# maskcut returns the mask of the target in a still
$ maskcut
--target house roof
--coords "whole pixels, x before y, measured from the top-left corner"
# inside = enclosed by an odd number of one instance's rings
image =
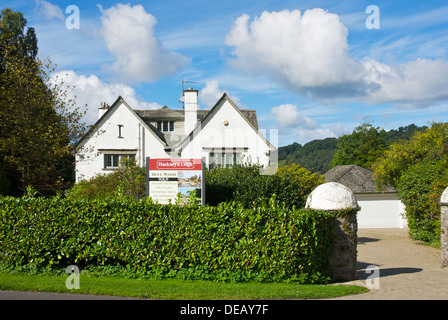
[[[378,188],[373,175],[373,172],[359,166],[355,165],[341,165],[333,168],[324,174],[325,180],[327,182],[337,182],[351,189],[353,193],[357,194],[364,193],[395,193],[396,191],[393,187],[385,186],[379,189]]]
[[[271,149],[274,150],[275,148],[258,130],[258,126],[256,112],[255,110],[240,110],[225,92],[212,109],[208,111],[208,112],[196,126],[190,134],[185,137],[185,138],[172,148],[174,150],[180,151],[190,142],[192,137],[204,127],[216,113],[224,103],[227,100],[233,108],[243,117],[252,129],[254,129]]]
[[[184,110],[172,109],[166,106],[160,109],[152,110],[133,110],[146,122],[151,122],[159,120],[164,120],[183,121],[185,116]],[[256,113],[256,110],[251,110],[245,109],[243,110],[239,110],[252,125],[258,130],[258,125]],[[202,110],[197,110],[198,120],[201,121],[207,117],[211,110]]]
[[[151,122],[159,120],[164,120],[183,121],[185,117],[185,113],[183,109],[172,109],[166,106],[159,109],[151,110],[136,110],[131,108],[120,95],[115,102],[109,107],[103,115],[75,145],[75,150],[85,141],[106,117],[109,114],[118,106],[119,102],[122,102],[159,140],[166,147],[168,147],[168,143],[165,138],[164,134],[158,131]],[[236,109],[256,131],[258,128],[256,110],[250,110],[248,109],[240,110],[228,97],[225,92],[221,98],[211,110],[197,110],[198,120],[198,127],[217,109],[217,105],[225,99],[229,100]]]

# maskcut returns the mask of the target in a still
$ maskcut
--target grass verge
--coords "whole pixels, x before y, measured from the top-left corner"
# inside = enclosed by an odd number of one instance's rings
[[[134,279],[106,276],[97,277],[80,275],[79,289],[67,289],[65,283],[68,275],[34,275],[7,273],[0,273],[0,290],[10,290],[31,291],[107,295],[151,299],[178,300],[236,300],[259,299],[310,299],[331,298],[348,295],[364,293],[369,290],[363,287],[350,285],[303,285],[283,283],[227,283],[207,281],[189,281],[173,279],[154,280],[146,279]]]

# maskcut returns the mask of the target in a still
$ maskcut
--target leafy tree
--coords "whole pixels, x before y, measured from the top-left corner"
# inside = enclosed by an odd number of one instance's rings
[[[437,246],[440,242],[440,208],[438,204],[443,191],[448,185],[448,123],[433,123],[430,128],[416,133],[410,140],[401,140],[391,145],[384,154],[373,166],[377,183],[394,185],[397,189],[399,197],[404,202],[411,237],[415,240],[421,240]]]
[[[85,130],[85,125],[79,122],[83,114],[74,105],[74,101],[67,99],[66,92],[60,84],[50,85],[49,79],[52,71],[49,62],[44,62],[36,58],[37,50],[37,41],[33,31],[24,33],[24,29],[26,22],[21,13],[15,13],[6,8],[2,13],[0,43],[2,58],[2,71],[0,75],[0,100],[2,107],[0,111],[0,165],[7,171],[17,173],[20,188],[23,193],[30,184],[39,192],[46,192],[57,186],[65,183],[62,176],[69,168],[72,163],[69,159],[71,148],[70,142],[77,140]]]
[[[388,184],[396,186],[399,178],[409,168],[418,163],[440,160],[448,151],[448,123],[433,123],[430,128],[418,132],[409,140],[402,140],[392,144],[389,147],[373,166],[374,174],[379,184]]]
[[[23,58],[27,58],[28,61],[33,61],[36,57],[38,52],[37,39],[34,28],[29,28],[25,31],[27,21],[21,12],[14,12],[9,8],[1,10],[0,17],[0,73],[5,71],[6,55],[12,55]]]
[[[339,138],[336,152],[330,166],[333,167],[339,165],[358,165],[367,169],[371,169],[372,165],[382,154],[387,146],[385,141],[386,133],[384,129],[377,127],[373,127],[371,124],[365,123],[354,129],[353,133],[344,135]]]

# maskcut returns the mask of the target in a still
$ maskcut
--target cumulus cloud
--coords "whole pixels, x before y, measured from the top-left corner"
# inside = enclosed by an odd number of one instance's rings
[[[200,91],[198,95],[199,99],[205,106],[210,108],[214,106],[222,96],[225,91],[220,88],[218,80],[210,80],[206,82],[206,86]],[[245,109],[247,108],[243,105],[238,97],[229,94],[230,99],[241,109]]]
[[[292,104],[284,104],[272,108],[270,114],[275,123],[278,128],[280,133],[286,135],[294,137],[295,141],[300,141],[301,143],[305,143],[315,139],[321,139],[329,137],[337,137],[344,133],[346,133],[350,130],[345,126],[339,123],[328,126],[330,127],[324,128],[315,120],[302,115],[296,106]]]
[[[64,20],[65,17],[61,8],[58,6],[44,0],[35,0],[36,9],[35,7],[36,13],[42,16],[46,19],[59,18],[57,19]]]
[[[373,103],[391,102],[400,107],[423,107],[448,98],[448,62],[444,60],[431,60],[419,59],[400,65],[390,66],[366,57],[360,60],[353,57],[348,53],[347,29],[340,20],[338,15],[319,9],[306,10],[303,14],[299,10],[274,12],[263,12],[261,16],[252,19],[245,14],[236,19],[232,28],[226,37],[225,43],[233,48],[230,63],[249,74],[266,76],[294,92],[300,93],[315,99],[326,100],[338,98],[351,99],[360,98]]]
[[[154,28],[157,22],[154,16],[146,12],[142,5],[117,4],[108,9],[104,9],[99,5],[100,10],[102,14],[101,18],[102,28],[101,33],[110,52],[116,59],[111,68],[113,72],[120,76],[122,80],[133,82],[152,82],[164,75],[170,74],[174,74],[190,63],[191,59],[184,56],[178,53],[167,51],[162,44],[156,37]]]
[[[63,88],[67,89],[68,96],[67,99],[74,99],[77,105],[81,110],[85,110],[87,104],[87,113],[83,120],[88,124],[94,124],[98,119],[98,109],[103,101],[111,105],[121,95],[131,107],[135,109],[154,109],[161,108],[160,104],[143,101],[145,100],[137,94],[133,88],[127,85],[118,83],[106,83],[100,80],[97,76],[93,75],[87,76],[83,75],[79,75],[75,72],[71,70],[67,70],[54,73],[49,81],[54,84],[59,84],[63,81]]]
[[[361,63],[349,55],[347,51],[348,47],[347,40],[348,30],[341,22],[338,16],[320,9],[306,10],[302,15],[300,10],[275,12],[263,12],[259,18],[254,18],[252,22],[247,14],[237,18],[225,41],[227,45],[234,47],[232,64],[254,74],[266,74],[294,90],[299,91],[304,91],[314,88],[338,86],[343,83],[353,83],[358,82],[362,79],[364,70]]]
[[[301,127],[308,129],[313,129],[318,127],[319,125],[315,120],[311,119],[300,114],[300,113],[296,106],[291,104],[284,104],[271,108],[271,114],[276,122],[280,128]]]
[[[394,102],[398,107],[406,108],[425,107],[438,101],[448,99],[448,79],[445,74],[448,74],[448,61],[439,59],[435,60],[420,59],[409,62],[405,64],[394,66],[390,66],[383,64],[371,59],[366,58],[364,61],[365,68],[369,71],[367,79],[372,83],[377,84],[369,92],[368,100],[372,103]]]

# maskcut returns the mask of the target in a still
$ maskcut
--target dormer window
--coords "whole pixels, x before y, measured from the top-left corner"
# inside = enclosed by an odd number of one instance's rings
[[[174,121],[170,121],[164,120],[162,121],[157,121],[157,130],[158,130],[162,132],[167,132],[174,131]]]

